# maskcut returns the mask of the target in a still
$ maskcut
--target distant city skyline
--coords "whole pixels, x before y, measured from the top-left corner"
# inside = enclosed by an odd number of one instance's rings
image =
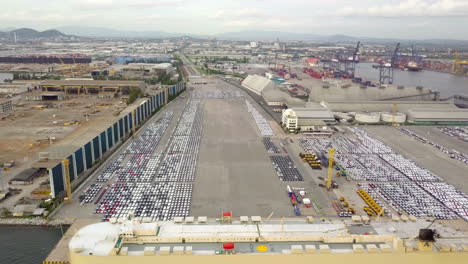
[[[354,1],[342,0],[291,0],[287,1],[273,0],[227,0],[223,1],[205,0],[192,1],[188,0],[52,0],[45,1],[29,0],[17,0],[2,3],[2,9],[9,11],[0,13],[0,23],[3,28],[16,27],[14,28],[27,27],[43,30],[67,26],[89,26],[131,31],[159,31],[205,35],[250,30],[260,30],[329,35],[340,34],[381,38],[429,39],[436,38],[459,39],[468,39],[468,13],[468,0],[358,0]]]

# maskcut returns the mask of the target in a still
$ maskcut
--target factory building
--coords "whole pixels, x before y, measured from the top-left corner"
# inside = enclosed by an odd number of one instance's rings
[[[0,84],[0,98],[1,96],[12,95],[16,95],[28,92],[28,91],[33,90],[33,88],[32,84],[14,84],[7,83],[3,84]]]
[[[388,100],[411,101],[430,101],[437,98],[439,94],[432,92],[429,88],[395,86],[391,85],[379,87],[372,87],[362,86],[354,84],[337,82],[336,83],[317,81],[319,80],[313,80],[312,91],[310,98],[313,102],[332,101],[375,101]]]
[[[311,67],[318,66],[320,60],[317,58],[310,58],[306,59],[306,62],[307,66]]]
[[[440,110],[433,109],[416,109],[408,111],[408,123],[431,125],[450,125],[452,124],[456,125],[460,125],[464,124],[468,125],[468,109],[444,109],[446,110],[438,109]]]
[[[13,105],[11,100],[7,99],[0,99],[0,117],[3,116],[5,116],[12,112],[13,112]]]
[[[302,108],[292,108],[283,110],[282,115],[282,121],[283,127],[290,131],[295,131],[299,129],[302,132],[310,131],[314,131],[319,126],[325,126],[329,124],[335,123],[335,119],[332,113],[325,109],[319,105],[307,105],[310,107]]]
[[[430,109],[439,110],[454,109],[458,109],[454,104],[446,101],[327,101],[320,104],[330,111],[337,112],[393,112],[395,105],[398,112],[408,113],[409,110],[418,109]]]
[[[289,93],[281,91],[275,83],[271,80],[267,78],[257,75],[248,75],[242,83],[242,86],[252,92],[263,97],[263,98],[269,106],[278,106],[299,107],[303,107],[306,102],[298,98],[293,98]]]
[[[128,94],[132,88],[138,88],[144,91],[145,89],[145,83],[142,81],[107,81],[85,80],[50,80],[42,82],[39,86],[41,90],[45,92],[63,92],[66,94],[98,94],[107,92],[124,94]]]
[[[64,92],[34,92],[32,93],[28,93],[24,95],[22,95],[22,99],[26,100],[27,101],[60,101],[65,100],[66,96]]]
[[[91,224],[80,228],[70,239],[68,247],[71,264],[134,263],[146,264],[163,262],[174,263],[212,264],[217,263],[283,263],[288,262],[340,264],[379,263],[465,263],[467,256],[467,246],[464,239],[443,239],[435,240],[431,232],[429,236],[425,235],[429,229],[420,229],[420,236],[405,238],[401,231],[397,234],[387,233],[372,234],[348,233],[342,230],[349,230],[344,223],[329,222],[321,223],[307,222],[306,219],[297,218],[286,221],[274,219],[263,220],[260,216],[241,216],[240,221],[236,219],[234,224],[221,224],[205,217],[198,217],[176,217],[175,221],[153,222],[147,220],[120,218],[111,221]]]
[[[257,75],[248,75],[244,80],[242,83],[242,86],[258,95],[261,95],[263,90],[268,89],[273,89],[275,86],[274,82],[267,78]]]
[[[250,41],[250,48],[258,48],[259,47],[258,42],[256,42],[252,41],[251,43]]]
[[[147,72],[154,73],[158,74],[163,73],[169,74],[174,71],[174,68],[171,63],[149,64],[151,63],[131,63],[127,65],[126,65],[124,69],[125,70],[143,70]]]

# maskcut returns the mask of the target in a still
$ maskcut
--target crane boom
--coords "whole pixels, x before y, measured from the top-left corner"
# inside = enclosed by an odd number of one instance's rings
[[[397,43],[397,44],[392,57],[391,60],[391,67],[393,68],[395,64],[396,58],[398,54],[398,51],[400,47],[400,43]]]
[[[354,64],[357,60],[357,56],[359,52],[359,48],[361,43],[362,42],[358,41],[355,51],[353,55],[353,62]]]

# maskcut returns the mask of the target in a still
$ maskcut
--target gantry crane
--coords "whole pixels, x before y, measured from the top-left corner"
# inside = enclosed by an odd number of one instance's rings
[[[329,151],[329,159],[328,170],[328,174],[326,183],[326,187],[329,191],[331,189],[332,185],[333,167],[333,161],[334,161],[333,157],[335,150],[334,148],[330,148]]]
[[[359,54],[359,50],[361,42],[359,40],[353,54],[353,56],[351,57],[345,58],[345,70],[348,75],[354,78],[355,74],[355,70],[357,59]]]
[[[398,51],[400,47],[400,43],[397,43],[396,47],[391,58],[390,62],[385,63],[381,63],[372,67],[380,69],[379,70],[379,81],[380,85],[382,85],[386,83],[391,84],[393,84],[393,77],[395,62],[398,55]]]

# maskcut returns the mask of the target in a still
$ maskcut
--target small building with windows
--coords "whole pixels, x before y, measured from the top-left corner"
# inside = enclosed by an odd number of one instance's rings
[[[13,112],[13,107],[12,100],[6,99],[1,99],[0,97],[0,117],[8,115]]]
[[[290,132],[300,130],[301,132],[312,131],[317,130],[317,127],[327,126],[328,124],[332,124],[336,121],[332,113],[325,109],[321,108],[292,108],[283,110],[282,115],[282,124],[287,130],[292,131]]]

